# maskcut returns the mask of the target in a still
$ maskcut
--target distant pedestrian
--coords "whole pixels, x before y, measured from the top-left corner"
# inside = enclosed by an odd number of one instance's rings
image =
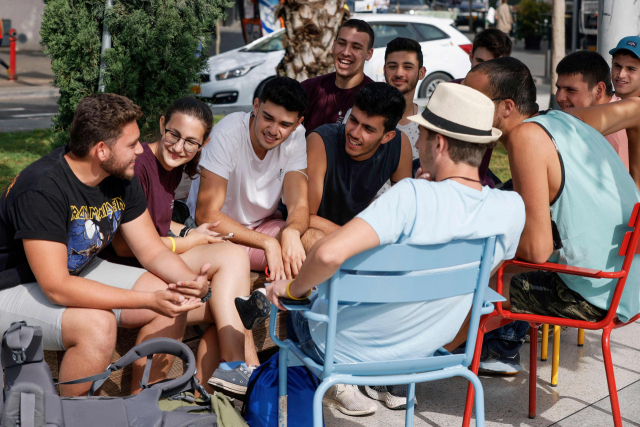
[[[496,19],[497,23],[496,27],[501,31],[509,35],[512,29],[513,20],[510,7],[507,3],[507,0],[502,0],[496,11]]]
[[[2,19],[0,16],[0,47],[2,44],[3,36],[4,32],[4,28],[3,26]],[[0,64],[8,70],[9,70],[9,66],[0,58]]]

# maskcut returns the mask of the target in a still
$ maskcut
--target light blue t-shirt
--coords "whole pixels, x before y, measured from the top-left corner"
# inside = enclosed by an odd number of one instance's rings
[[[502,260],[513,258],[525,223],[525,208],[521,198],[516,192],[505,192],[484,187],[479,191],[450,180],[431,182],[424,180],[404,179],[384,194],[357,216],[369,224],[376,232],[381,244],[404,243],[418,245],[440,244],[459,239],[476,239],[497,236],[493,267],[497,266]],[[364,361],[391,360],[425,357],[454,339],[471,307],[473,294],[419,303],[369,304],[347,305],[339,307],[335,353],[336,360],[343,363]],[[309,321],[311,335],[318,348],[324,352],[324,344],[326,324]],[[313,305],[313,311],[326,313],[326,304],[320,299]]]

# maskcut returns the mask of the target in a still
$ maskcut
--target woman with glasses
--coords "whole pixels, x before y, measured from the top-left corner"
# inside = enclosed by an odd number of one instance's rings
[[[194,228],[172,221],[175,192],[185,172],[192,180],[198,173],[198,165],[202,147],[208,143],[214,122],[210,108],[203,102],[191,97],[184,97],[173,102],[160,120],[160,137],[158,141],[142,144],[144,151],[135,161],[135,173],[141,184],[147,199],[149,213],[158,232],[167,247],[180,255],[188,266],[196,272],[202,264],[209,263],[210,291],[204,299],[206,310],[193,310],[187,317],[187,325],[216,324],[208,329],[200,343],[197,356],[197,376],[203,386],[221,361],[245,363],[245,332],[233,302],[235,298],[249,293],[249,260],[245,250],[230,242],[224,242],[214,230],[218,223],[204,224]],[[134,257],[122,235],[117,234],[111,244],[120,261],[124,257]],[[250,361],[258,363],[253,345],[247,345],[251,349]]]

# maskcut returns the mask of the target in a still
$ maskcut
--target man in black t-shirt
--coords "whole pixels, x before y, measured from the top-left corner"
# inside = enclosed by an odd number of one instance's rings
[[[59,380],[66,381],[96,374],[103,371],[108,364],[115,346],[117,325],[130,328],[141,327],[137,342],[159,336],[181,339],[185,328],[187,311],[205,309],[202,298],[210,294],[207,278],[208,263],[201,267],[197,275],[174,253],[161,242],[148,213],[144,194],[134,172],[135,159],[143,150],[138,140],[140,135],[136,120],[142,116],[141,109],[125,97],[112,94],[100,94],[84,98],[78,105],[70,131],[70,145],[54,150],[28,167],[13,180],[0,197],[0,335],[14,322],[21,320],[43,329],[45,350],[67,350],[61,365]],[[111,241],[119,228],[136,257],[147,270],[113,264],[95,257]],[[87,392],[91,383],[61,386],[61,394],[79,395]],[[163,359],[151,373],[150,382],[161,380],[171,364]],[[140,360],[134,365],[133,392],[138,390],[145,362]]]
[[[406,135],[395,129],[405,110],[405,100],[398,89],[385,83],[373,83],[361,89],[356,96],[353,109],[345,124],[329,124],[319,127],[307,137],[310,224],[308,241],[309,247],[318,239],[338,229],[353,218],[371,203],[382,186],[389,180],[394,184],[402,179],[412,177],[412,148]],[[310,239],[314,233],[316,240]]]

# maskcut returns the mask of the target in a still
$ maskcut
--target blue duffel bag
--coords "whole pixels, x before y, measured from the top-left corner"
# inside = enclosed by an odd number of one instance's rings
[[[250,427],[278,427],[278,362],[279,353],[276,353],[266,362],[261,365],[253,372],[248,385],[242,415]],[[313,375],[309,369],[303,366],[288,367],[287,376],[288,412],[287,420],[288,425],[299,427],[313,427],[313,400],[314,394],[319,384],[318,378]]]

